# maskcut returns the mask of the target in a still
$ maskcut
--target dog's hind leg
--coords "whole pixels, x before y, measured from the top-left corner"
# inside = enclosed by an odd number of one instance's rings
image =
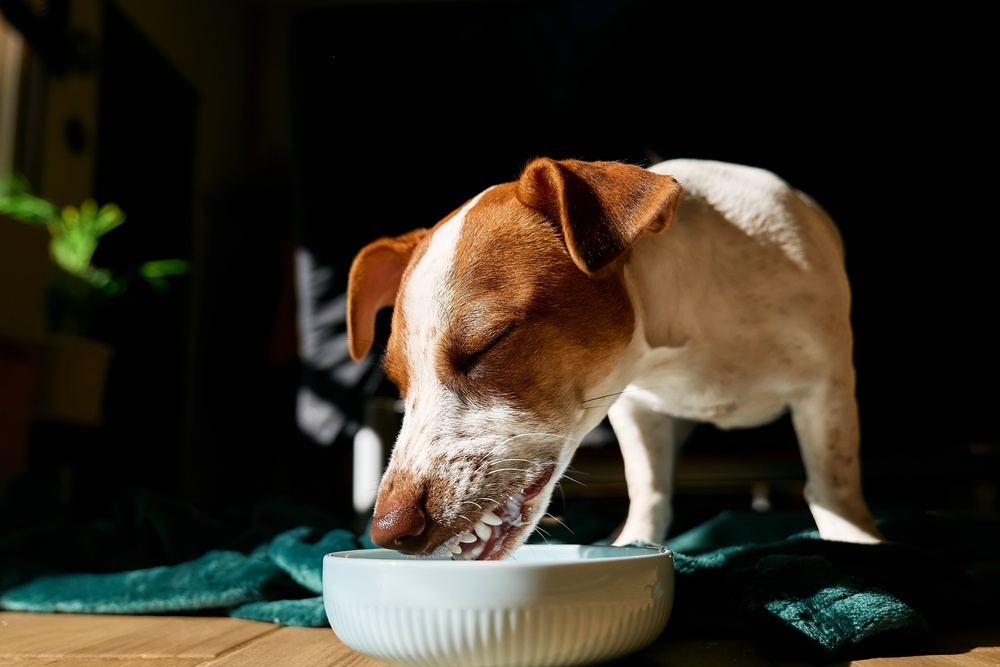
[[[882,538],[863,496],[859,452],[859,426],[852,371],[833,376],[827,383],[818,384],[799,396],[792,406],[792,418],[807,476],[805,497],[820,534],[824,539],[861,543],[880,542]]]
[[[693,429],[694,424],[654,410],[630,396],[622,396],[609,410],[608,417],[617,438],[622,454],[630,504],[626,521],[614,541],[617,546],[637,541],[663,544],[672,520],[672,497],[676,458],[681,445]]]

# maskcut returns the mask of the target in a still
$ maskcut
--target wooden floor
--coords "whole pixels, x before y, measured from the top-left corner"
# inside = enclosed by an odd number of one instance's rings
[[[346,648],[330,629],[286,627],[266,623],[218,617],[116,616],[0,612],[0,666],[5,667],[324,667],[338,665],[353,667],[376,667],[380,664]],[[749,644],[733,641],[688,641],[680,642],[658,642],[639,653],[614,663],[623,667],[723,667],[798,667],[804,663],[775,662],[762,658]],[[924,656],[872,659],[834,664],[867,667],[1000,667],[1000,628],[995,633],[951,637],[941,645],[939,654]]]

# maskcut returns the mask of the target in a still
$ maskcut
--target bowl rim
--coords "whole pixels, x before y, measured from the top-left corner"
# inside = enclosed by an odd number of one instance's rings
[[[470,566],[491,568],[558,567],[604,563],[616,561],[631,561],[666,558],[673,561],[673,551],[666,546],[649,544],[610,545],[596,544],[527,544],[520,547],[508,558],[502,560],[476,561],[453,560],[445,556],[426,557],[402,554],[394,550],[383,548],[364,548],[336,551],[325,554],[324,560],[349,561],[357,563],[386,564],[397,566],[401,564],[417,564],[421,567],[466,567]],[[572,558],[545,558],[518,560],[516,555],[523,550],[542,551],[559,555],[563,552],[579,553],[591,549],[600,550],[607,555]],[[622,553],[612,553],[618,550]]]

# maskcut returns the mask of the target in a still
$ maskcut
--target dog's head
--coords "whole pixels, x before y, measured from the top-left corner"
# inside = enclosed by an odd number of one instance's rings
[[[371,534],[374,543],[406,553],[481,559],[501,559],[525,542],[542,515],[581,438],[603,418],[614,393],[627,383],[618,365],[633,336],[636,318],[621,271],[636,238],[664,230],[672,219],[682,189],[672,178],[616,162],[556,161],[542,157],[528,164],[518,181],[490,187],[432,228],[372,242],[357,255],[348,278],[348,334],[352,358],[361,360],[371,347],[377,311],[393,305],[391,330],[382,363],[388,376],[397,386],[406,407],[401,429],[379,488]]]

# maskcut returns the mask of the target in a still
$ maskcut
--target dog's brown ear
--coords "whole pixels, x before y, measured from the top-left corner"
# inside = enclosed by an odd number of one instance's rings
[[[405,270],[417,246],[428,233],[428,229],[416,229],[400,236],[380,238],[363,248],[354,259],[349,273],[347,295],[347,328],[350,354],[355,361],[360,361],[368,352],[373,344],[376,314],[383,308],[393,305]]]
[[[541,212],[560,225],[569,254],[578,267],[589,275],[605,267],[631,247],[640,235],[664,231],[672,220],[683,189],[672,177],[651,172],[636,166],[616,162],[567,160],[558,161],[548,158],[538,158],[527,165],[518,183],[517,196],[522,203]]]

